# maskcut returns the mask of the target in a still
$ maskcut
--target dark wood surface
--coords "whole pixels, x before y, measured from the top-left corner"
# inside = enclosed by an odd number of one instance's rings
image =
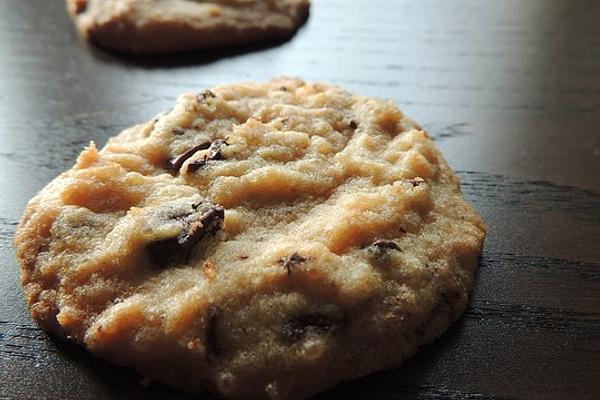
[[[23,300],[11,240],[26,201],[61,171],[70,167],[83,147],[92,139],[101,144],[124,128],[169,108],[178,94],[228,82],[265,79],[284,74],[339,84],[358,93],[394,99],[407,114],[424,124],[462,180],[464,194],[482,214],[489,228],[476,288],[468,312],[442,338],[425,347],[401,368],[340,385],[320,399],[598,399],[600,395],[600,2],[564,0],[486,1],[314,0],[308,23],[288,42],[253,48],[160,58],[127,58],[104,52],[79,40],[65,13],[62,0],[0,0],[0,399],[186,399],[190,397],[157,384],[141,387],[137,373],[97,360],[81,349],[48,336],[31,321]]]

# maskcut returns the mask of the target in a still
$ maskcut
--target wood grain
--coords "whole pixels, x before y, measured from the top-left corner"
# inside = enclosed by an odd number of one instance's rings
[[[489,231],[471,304],[464,317],[439,339],[425,347],[398,369],[382,372],[337,387],[317,397],[323,399],[595,399],[600,391],[600,27],[600,2],[589,0],[507,0],[494,2],[426,0],[313,0],[310,19],[297,35],[287,42],[167,57],[122,57],[101,51],[79,39],[65,13],[63,0],[0,1],[0,299],[0,399],[185,399],[191,397],[155,383],[143,388],[136,372],[95,359],[80,348],[51,337],[34,325],[24,304],[11,242],[17,222],[28,199],[71,164],[90,139],[101,145],[120,130],[169,108],[180,93],[240,80],[265,80],[280,74],[336,83],[361,94],[390,98],[427,129],[461,179],[464,194],[486,220]]]

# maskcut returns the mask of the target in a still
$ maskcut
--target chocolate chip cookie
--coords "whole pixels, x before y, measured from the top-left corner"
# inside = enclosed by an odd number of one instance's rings
[[[74,167],[60,175],[29,202],[14,239],[30,313],[43,328],[82,345],[94,354],[121,365],[131,366],[148,377],[196,394],[205,389],[225,398],[303,399],[343,381],[399,365],[421,346],[439,336],[465,310],[486,231],[482,220],[461,196],[459,182],[425,132],[388,101],[354,95],[338,87],[282,77],[263,84],[233,84],[181,96],[171,110],[146,123],[128,129],[113,138],[99,152],[93,143],[80,154]]]
[[[308,16],[309,0],[214,0],[210,1],[190,0],[67,0],[67,8],[79,31],[83,36],[104,47],[118,51],[136,53],[164,53],[212,48],[233,45],[239,45],[271,40],[283,39],[293,34]]]

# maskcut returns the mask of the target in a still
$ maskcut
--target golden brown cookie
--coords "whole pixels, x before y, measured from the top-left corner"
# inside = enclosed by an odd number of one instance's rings
[[[210,1],[190,0],[67,0],[67,8],[81,34],[101,46],[118,51],[136,53],[164,53],[212,48],[233,45],[239,45],[286,38],[295,32],[308,16],[309,0],[214,0]]]
[[[303,399],[343,381],[396,366],[443,332],[465,310],[485,233],[483,222],[461,196],[459,182],[424,131],[388,101],[358,96],[333,86],[283,78],[260,84],[234,84],[180,97],[172,110],[149,122],[123,131],[98,152],[93,143],[81,153],[75,166],[58,177],[30,201],[21,220],[15,241],[23,284],[32,316],[47,330],[81,344],[95,354],[193,394],[205,389],[225,398]]]

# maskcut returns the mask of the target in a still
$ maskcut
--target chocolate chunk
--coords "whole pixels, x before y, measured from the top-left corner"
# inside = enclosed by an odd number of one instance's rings
[[[400,247],[393,241],[391,240],[379,239],[381,240],[377,240],[371,245],[381,250],[384,250],[389,249],[394,250],[401,251]]]
[[[383,261],[387,260],[387,256],[393,251],[401,252],[402,250],[394,241],[385,239],[379,239],[372,243],[368,248],[369,253],[373,256],[376,260]]]
[[[423,178],[419,177],[415,177],[415,178],[405,180],[410,183],[415,187],[419,186],[420,184],[425,182],[425,180]]]
[[[201,213],[196,209],[192,209],[188,214],[178,215],[171,218],[177,221],[181,226],[181,231],[177,236],[170,238],[154,242],[148,245],[147,252],[151,260],[156,264],[162,267],[183,263],[188,259],[196,245],[206,236],[214,233],[222,228],[224,217],[224,208],[219,205],[212,205],[209,209]]]
[[[299,264],[304,262],[307,261],[307,258],[300,255],[296,252],[289,256],[280,259],[279,262],[283,264],[283,267],[287,270],[287,274],[290,275],[293,268]]]
[[[215,93],[210,90],[205,90],[205,91],[201,93],[196,96],[198,102],[202,102],[208,99],[209,98],[216,98],[216,97]]]
[[[220,347],[218,343],[217,336],[217,325],[218,311],[216,307],[210,306],[208,309],[207,317],[208,319],[206,327],[205,341],[206,355],[209,361],[217,357],[220,352]]]
[[[206,157],[202,158],[204,159],[194,161],[189,164],[188,167],[188,171],[190,172],[194,172],[202,168],[206,165],[207,161]]]
[[[212,142],[209,147],[207,152],[202,159],[191,162],[188,166],[188,171],[193,172],[204,167],[209,161],[216,160],[220,160],[224,159],[223,155],[221,151],[223,146],[228,144],[223,140],[219,139]]]
[[[210,142],[205,142],[194,146],[190,149],[182,154],[176,157],[169,161],[170,168],[174,171],[179,171],[184,162],[191,157],[197,152],[201,150],[204,150],[210,147]]]
[[[175,127],[172,132],[173,132],[174,135],[183,135],[185,132],[185,130],[181,128],[177,127]]]
[[[353,120],[352,119],[349,123],[350,128],[353,129],[357,129],[358,125],[359,124],[355,121]]]
[[[300,340],[309,333],[318,334],[325,334],[334,333],[346,327],[349,322],[347,317],[341,313],[338,315],[328,315],[320,313],[314,313],[295,317],[286,322],[283,326],[282,333],[285,338],[294,341]]]

